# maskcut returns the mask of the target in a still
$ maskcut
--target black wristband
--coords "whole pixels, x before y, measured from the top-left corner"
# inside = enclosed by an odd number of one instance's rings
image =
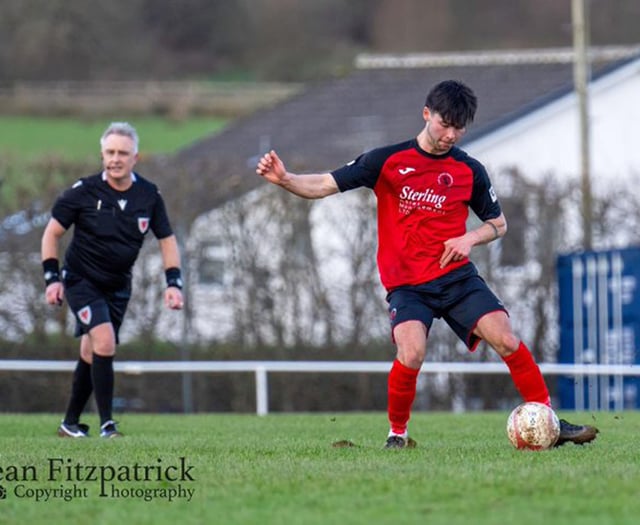
[[[60,281],[59,270],[59,264],[58,259],[54,258],[50,258],[43,261],[42,264],[44,274],[44,278],[46,286],[48,286],[53,283]]]
[[[166,279],[167,287],[175,287],[182,290],[183,284],[181,275],[181,271],[178,267],[173,267],[165,270],[165,275]]]

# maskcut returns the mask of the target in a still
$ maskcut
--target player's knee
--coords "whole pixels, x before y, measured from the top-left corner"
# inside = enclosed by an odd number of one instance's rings
[[[502,335],[498,341],[493,345],[492,345],[498,354],[502,357],[507,357],[517,351],[519,347],[520,343],[520,339],[516,337],[513,333],[509,332]]]
[[[421,321],[406,321],[395,326],[393,332],[394,338],[397,348],[397,358],[400,363],[410,368],[419,369],[424,360],[426,352],[427,329]]]
[[[115,355],[115,344],[111,341],[95,341],[93,347],[93,353],[97,355],[107,357]]]
[[[89,364],[93,363],[92,362],[92,351],[90,347],[83,345],[82,345],[80,349],[80,356],[82,360]]]
[[[423,362],[425,357],[425,353],[422,349],[415,347],[408,346],[410,347],[398,347],[397,356],[398,361],[406,367],[416,369],[420,368]]]

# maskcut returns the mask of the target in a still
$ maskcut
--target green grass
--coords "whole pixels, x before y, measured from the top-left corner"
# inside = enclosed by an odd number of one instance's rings
[[[570,445],[543,452],[525,452],[512,449],[505,434],[506,413],[415,414],[410,425],[419,446],[413,450],[386,451],[381,448],[386,432],[385,414],[254,415],[122,415],[120,420],[125,439],[106,441],[94,437],[84,440],[63,440],[52,435],[60,417],[53,415],[0,415],[0,461],[6,498],[0,501],[0,523],[126,523],[163,525],[176,523],[273,524],[511,524],[636,524],[640,510],[637,436],[640,430],[640,413],[628,412],[620,414],[600,413],[593,415],[602,432],[595,443],[582,447]],[[116,481],[105,484],[107,494],[128,489],[188,488],[195,491],[191,502],[181,497],[171,502],[158,496],[148,503],[137,497],[101,497],[99,481],[46,480],[48,462],[62,457],[63,464],[131,469],[136,465],[175,465],[183,456],[195,481]],[[87,496],[66,502],[59,498],[44,503],[15,496],[18,481],[7,481],[10,466],[34,465],[39,479],[22,482],[22,489],[85,488]],[[355,442],[356,448],[333,448],[330,444],[343,438]],[[592,421],[592,415],[565,414],[572,421]],[[93,413],[86,421],[95,424]]]
[[[30,207],[44,191],[53,195],[81,176],[101,165],[99,139],[111,120],[128,120],[121,116],[96,120],[88,120],[69,118],[47,118],[0,115],[0,209],[4,213],[10,213]],[[157,154],[169,155],[197,140],[220,131],[227,121],[219,118],[191,118],[182,122],[176,122],[159,117],[130,118],[140,136],[140,151],[141,159]],[[86,168],[86,172],[79,172],[80,167]]]
[[[166,154],[172,153],[198,139],[218,131],[224,126],[227,120],[216,118],[190,118],[181,123],[158,117],[128,118],[124,116],[87,121],[70,118],[43,118],[12,116],[0,116],[0,153],[25,160],[31,160],[48,154],[71,160],[82,160],[95,157],[99,159],[99,138],[111,120],[126,120],[135,126],[140,136],[140,154],[145,155],[161,153]]]

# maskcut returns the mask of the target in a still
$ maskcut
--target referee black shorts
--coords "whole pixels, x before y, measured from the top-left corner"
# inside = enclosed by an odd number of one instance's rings
[[[131,295],[131,285],[119,290],[110,290],[100,288],[87,279],[65,269],[62,280],[66,299],[76,319],[75,337],[79,337],[89,332],[95,326],[105,323],[112,323],[117,343],[119,342],[119,332]]]
[[[480,340],[473,332],[480,318],[489,313],[496,311],[508,312],[500,300],[490,289],[473,264],[469,263],[431,282],[414,286],[402,286],[394,289],[388,293],[387,298],[392,333],[395,326],[405,321],[414,320],[421,321],[430,330],[434,318],[442,318],[452,329],[471,351],[475,350]]]

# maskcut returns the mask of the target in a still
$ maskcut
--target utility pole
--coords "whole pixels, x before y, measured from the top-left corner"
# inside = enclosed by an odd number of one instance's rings
[[[590,166],[590,144],[588,98],[588,81],[590,74],[587,50],[588,46],[588,14],[585,0],[572,0],[572,14],[574,61],[574,87],[578,101],[580,149],[580,165],[582,204],[583,240],[583,248],[589,251],[592,247],[592,225],[593,209]]]
[[[191,361],[190,344],[192,305],[192,299],[190,296],[189,262],[185,239],[187,238],[188,230],[185,226],[183,221],[179,221],[176,225],[177,236],[182,262],[183,293],[185,297],[185,302],[184,309],[180,312],[182,315],[182,330],[180,345],[180,356],[182,361]],[[183,413],[188,414],[193,413],[194,409],[193,396],[193,384],[191,372],[182,372],[182,395]]]

